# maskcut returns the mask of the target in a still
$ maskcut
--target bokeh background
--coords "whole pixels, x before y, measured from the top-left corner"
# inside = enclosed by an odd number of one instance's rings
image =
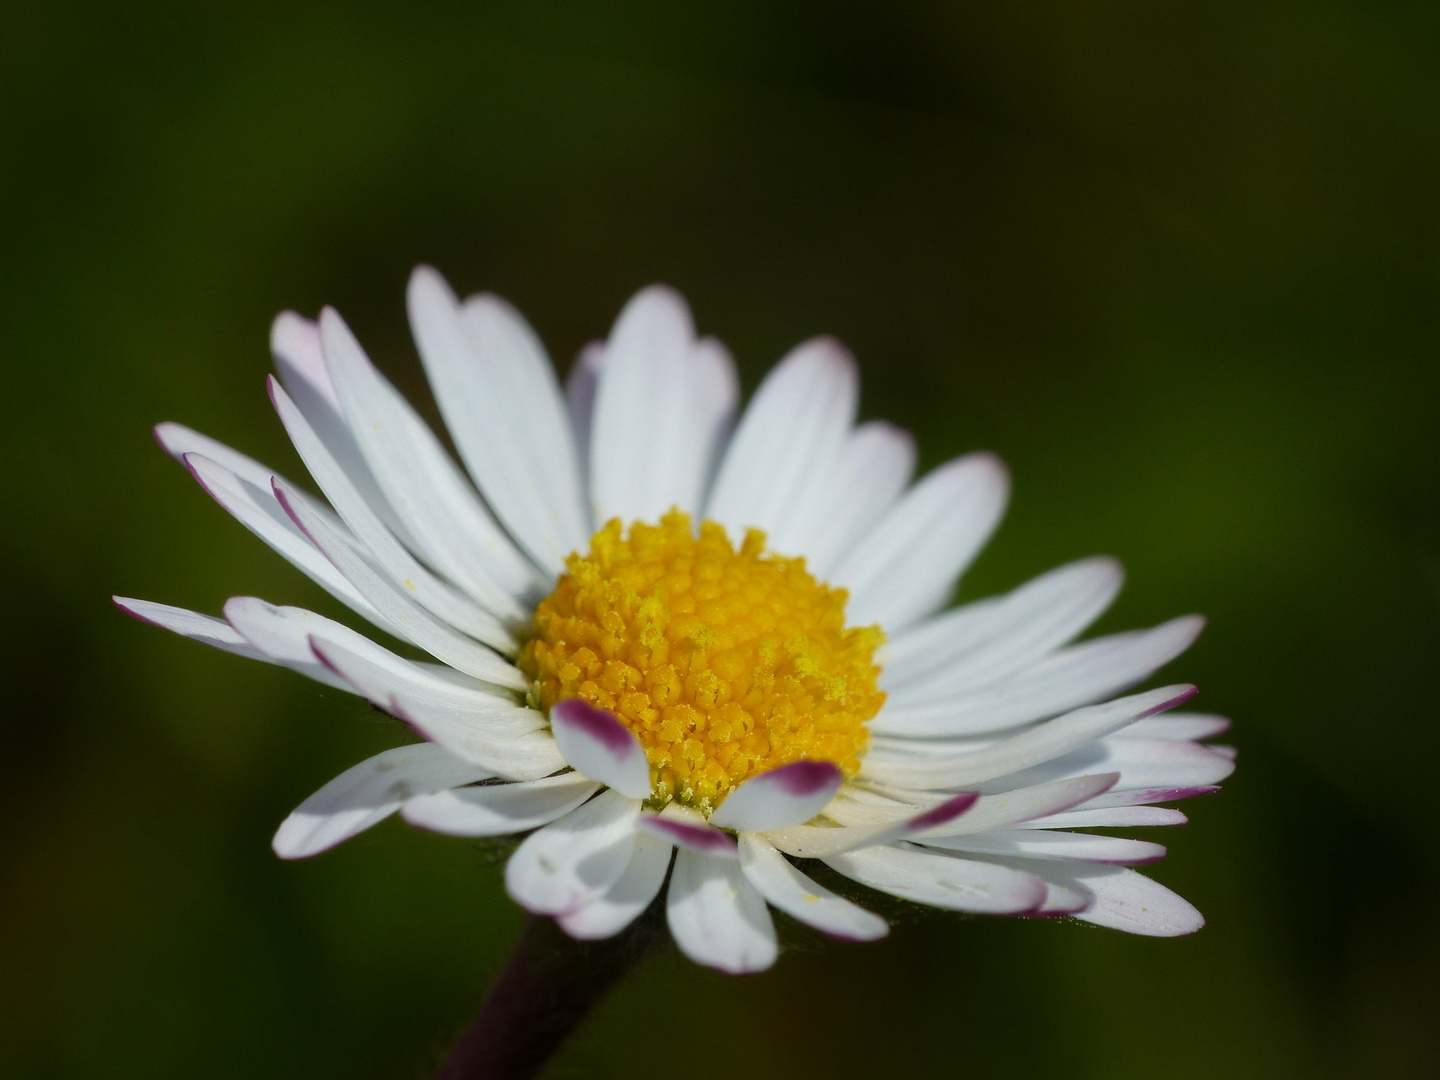
[[[282,865],[267,846],[275,824],[323,779],[404,734],[351,698],[128,621],[108,605],[112,591],[216,611],[234,593],[334,609],[316,589],[227,517],[150,440],[151,423],[180,419],[295,475],[301,471],[262,392],[271,317],[336,304],[389,375],[433,416],[402,313],[411,265],[435,263],[462,292],[495,289],[526,311],[563,371],[638,286],[663,279],[689,295],[700,326],[733,347],[747,387],[795,341],[833,331],[859,355],[865,411],[915,430],[926,466],[981,446],[1004,454],[1017,481],[1009,519],[960,590],[970,598],[1005,589],[1057,563],[1101,551],[1123,558],[1131,578],[1104,630],[1203,611],[1210,630],[1164,677],[1199,682],[1203,708],[1233,714],[1242,767],[1222,795],[1195,802],[1155,875],[1198,903],[1211,925],[1184,941],[1141,940],[1077,925],[914,915],[878,946],[844,946],[794,934],[774,971],[738,982],[662,955],[606,1003],[555,1064],[554,1075],[936,1076],[1411,1077],[1440,1075],[1440,838],[1434,823],[1440,648],[1440,324],[1440,7],[1405,2],[665,3],[595,4],[75,3],[5,0],[0,9],[0,439],[5,475],[0,561],[5,806],[0,856],[0,1072],[9,1077],[424,1077],[482,995],[520,921],[484,851],[389,824],[311,863]]]

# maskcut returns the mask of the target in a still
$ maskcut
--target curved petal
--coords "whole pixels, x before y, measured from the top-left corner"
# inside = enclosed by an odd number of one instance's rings
[[[424,548],[421,553],[430,564],[502,618],[523,618],[525,613],[516,598],[533,595],[543,588],[543,578],[502,532],[428,426],[373,365],[336,311],[327,308],[319,318],[327,367],[358,445],[384,494]]]
[[[830,580],[850,590],[846,622],[857,625],[879,623],[889,632],[898,631],[947,603],[960,576],[996,528],[1008,501],[1009,479],[1003,463],[993,454],[976,452],[938,467],[916,484],[859,542],[839,564]]]
[[[946,850],[1009,857],[1020,859],[1053,860],[1116,865],[1135,865],[1159,861],[1167,854],[1164,845],[1130,838],[1045,830],[1017,830],[1013,831],[995,831],[954,836],[927,837],[917,841],[927,847]]]
[[[761,528],[774,536],[782,536],[806,489],[819,478],[828,478],[842,454],[858,405],[858,373],[848,350],[833,338],[819,337],[798,345],[767,374],[745,411],[720,465],[704,516],[724,524],[737,543],[749,527]]]
[[[737,860],[710,855],[683,848],[677,852],[667,899],[667,921],[679,949],[693,961],[737,975],[764,970],[773,964],[779,951],[774,927],[761,894],[746,879]]]
[[[239,656],[268,663],[276,663],[273,659],[252,645],[228,623],[221,619],[181,608],[133,598],[113,596],[112,600],[119,609],[140,621],[167,629],[182,636]]]
[[[524,689],[527,684],[521,672],[496,652],[459,633],[430,615],[396,586],[365,556],[345,542],[324,519],[294,497],[294,493],[277,479],[271,482],[280,504],[310,540],[380,614],[383,625],[399,638],[413,643],[449,665],[478,679],[516,689]]]
[[[671,814],[661,815],[642,813],[638,826],[644,831],[656,836],[677,847],[707,854],[720,858],[738,859],[736,843],[734,836],[701,820],[691,820]]]
[[[1168,888],[1133,870],[1105,867],[1061,868],[1046,870],[1047,875],[1062,883],[1074,882],[1095,894],[1095,902],[1077,917],[1094,924],[1144,936],[1171,937],[1194,933],[1205,925],[1204,917],[1193,905]]]
[[[385,819],[411,797],[483,780],[490,774],[470,763],[458,760],[432,744],[422,743],[386,750],[339,775],[302,803],[281,825],[273,840],[274,851],[282,858],[295,859],[312,856],[330,848]]]
[[[746,780],[733,790],[708,819],[712,825],[731,830],[761,832],[803,824],[823,810],[843,783],[844,777],[839,767],[830,762],[814,761],[795,761]]]
[[[870,727],[876,733],[924,738],[978,734],[1014,727],[1098,701],[1137,684],[1189,648],[1204,626],[1203,618],[1186,615],[1145,631],[1128,632],[1095,639],[1055,653],[1040,663],[1000,683],[971,693],[957,694],[955,683],[933,684],[924,697],[915,692],[897,695],[898,702],[888,704]]]
[[[633,799],[646,799],[652,792],[649,766],[644,750],[637,737],[613,715],[580,699],[568,699],[557,703],[551,710],[550,720],[556,742],[565,759],[576,771]]]
[[[597,524],[618,516],[624,520],[655,521],[673,507],[698,515],[717,440],[727,424],[739,392],[732,361],[722,345],[712,339],[697,341],[688,307],[678,292],[662,286],[652,286],[636,294],[621,313],[606,345],[595,393],[591,432],[590,473],[592,512]]]
[[[949,797],[936,806],[921,809],[901,820],[865,827],[825,827],[799,826],[766,833],[766,839],[785,853],[804,858],[824,858],[842,852],[888,844],[897,840],[917,837],[942,827],[962,816],[977,802],[977,792],[963,792]]]
[[[578,909],[558,915],[557,922],[568,935],[578,940],[593,940],[611,937],[627,926],[649,906],[663,885],[673,849],[669,843],[657,836],[644,831],[636,833],[633,851],[623,873],[602,896]]]
[[[516,641],[495,616],[423,567],[389,529],[278,382],[272,378],[268,382],[272,403],[307,468],[346,525],[395,586],[408,592],[421,605],[445,623],[499,650],[514,651]]]
[[[1045,903],[1048,891],[1039,876],[989,862],[965,859],[898,844],[886,847],[872,847],[827,857],[824,862],[842,874],[875,889],[903,899],[946,909],[993,914],[1021,914],[1036,910]]]
[[[819,579],[828,579],[831,570],[878,518],[895,502],[912,478],[917,451],[911,434],[884,421],[869,421],[851,431],[828,478],[816,477],[812,485],[801,490],[799,500],[782,529],[769,538],[773,550],[805,556],[808,569]]]
[[[534,914],[560,915],[572,912],[602,897],[623,873],[631,857],[636,837],[635,823],[639,813],[639,802],[612,791],[603,791],[598,796],[529,836],[506,863],[505,884],[510,897]]]
[[[1163,712],[1192,698],[1197,688],[1180,683],[1079,710],[1035,726],[974,751],[928,755],[882,757],[873,751],[862,761],[861,775],[883,785],[924,789],[952,789],[1005,776],[1061,757],[1144,717]],[[1024,786],[1022,782],[1006,786]]]
[[[534,560],[551,574],[563,572],[565,555],[585,545],[591,531],[581,492],[578,456],[557,379],[542,344],[524,318],[507,302],[489,293],[470,298],[462,307],[444,279],[431,267],[419,266],[411,274],[407,297],[412,333],[440,409],[461,458],[493,510]]]
[[[852,941],[876,940],[888,934],[888,926],[884,919],[827,890],[799,871],[764,839],[745,832],[739,838],[739,852],[742,871],[768,903],[800,921],[834,937]]]
[[[478,837],[517,834],[548,824],[579,806],[599,790],[599,785],[573,773],[524,782],[461,787],[411,798],[402,808],[402,816],[412,825],[449,835]]]
[[[1079,634],[1110,606],[1124,581],[1123,569],[1113,558],[1096,557],[1064,565],[1041,575],[1005,595],[955,609],[919,623],[891,638],[885,645],[881,685],[889,694],[887,704],[893,708],[910,698],[936,697],[939,691],[955,697],[992,684],[1035,663]]]

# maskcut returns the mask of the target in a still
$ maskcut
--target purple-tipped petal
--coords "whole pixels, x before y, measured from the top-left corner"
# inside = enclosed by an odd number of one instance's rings
[[[567,699],[556,704],[551,710],[550,719],[556,742],[567,762],[578,772],[631,798],[644,799],[652,792],[648,760],[637,737],[610,713],[580,699]]]
[[[978,793],[971,791],[953,795],[937,806],[900,820],[875,826],[833,828],[810,826],[800,826],[768,833],[766,839],[783,852],[797,857],[824,858],[834,854],[889,844],[899,840],[905,840],[953,821],[971,808],[979,798]]]
[[[727,832],[708,824],[694,823],[643,813],[639,821],[640,827],[678,846],[706,854],[728,858],[738,858],[736,839]]]
[[[823,761],[797,761],[758,775],[740,784],[710,817],[710,824],[731,830],[761,832],[804,824],[825,808],[843,782],[843,774],[837,765]]]

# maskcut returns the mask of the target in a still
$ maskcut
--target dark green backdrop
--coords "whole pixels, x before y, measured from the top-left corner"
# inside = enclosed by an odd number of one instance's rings
[[[129,622],[108,606],[113,591],[214,610],[232,593],[330,607],[307,582],[234,523],[150,442],[155,420],[179,419],[298,474],[263,391],[270,317],[334,302],[405,391],[424,395],[402,312],[408,268],[429,260],[462,291],[499,290],[526,311],[563,368],[638,286],[661,279],[686,291],[701,327],[732,345],[747,385],[799,338],[834,331],[859,354],[866,412],[913,428],[927,465],[981,446],[1004,454],[1016,478],[1012,513],[961,592],[978,597],[1079,555],[1115,553],[1131,571],[1110,630],[1201,610],[1211,629],[1165,676],[1199,683],[1202,707],[1234,715],[1241,768],[1223,795],[1197,802],[1155,875],[1198,903],[1211,925],[1185,941],[1140,940],[1080,926],[920,915],[868,948],[796,937],[773,972],[736,982],[665,955],[606,1004],[556,1066],[556,1076],[1166,1076],[1430,1076],[1440,1070],[1435,783],[1440,655],[1440,445],[1436,438],[1440,185],[1440,10],[1434,4],[1257,2],[505,5],[248,3],[89,5],[7,0],[0,7],[0,395],[4,823],[0,871],[0,1073],[22,1078],[422,1077],[482,993],[519,922],[482,852],[392,823],[312,863],[282,865],[267,847],[277,821],[333,772],[401,736],[353,699]]]

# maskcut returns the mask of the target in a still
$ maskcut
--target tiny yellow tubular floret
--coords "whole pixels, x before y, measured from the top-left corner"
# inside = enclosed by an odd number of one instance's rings
[[[765,552],[765,534],[752,528],[737,551],[720,525],[704,520],[696,538],[689,515],[673,510],[656,525],[634,522],[627,533],[615,518],[593,535],[588,554],[572,554],[554,592],[540,603],[519,663],[532,684],[536,704],[547,712],[557,701],[577,696],[613,713],[639,737],[650,763],[656,806],[676,800],[709,813],[736,784],[751,776],[800,759],[834,761],[848,777],[856,773],[869,736],[866,726],[884,703],[874,654],[884,640],[879,626],[845,627],[846,590],[817,582],[800,559]]]

